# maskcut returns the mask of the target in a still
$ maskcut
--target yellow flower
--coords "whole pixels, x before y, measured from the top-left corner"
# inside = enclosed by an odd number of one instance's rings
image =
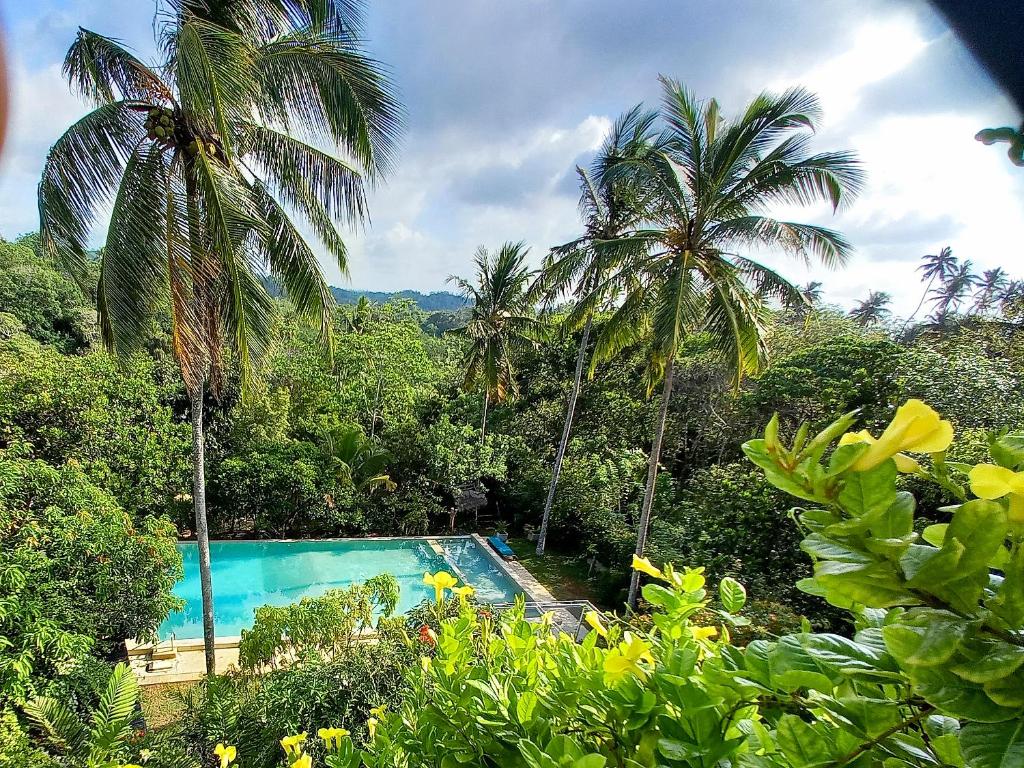
[[[288,754],[298,754],[302,751],[299,745],[307,739],[307,732],[302,732],[301,734],[297,734],[285,737],[280,740],[280,743],[284,750]]]
[[[350,735],[348,730],[341,728],[319,728],[318,735],[324,742],[326,747],[329,751],[333,749],[340,749],[340,743],[341,739]]]
[[[600,618],[600,614],[596,611],[588,611],[584,617],[587,624],[602,637],[607,637],[608,633]]]
[[[295,761],[291,763],[291,768],[312,768],[312,760],[310,754],[300,754]]]
[[[655,578],[664,579],[665,577],[662,571],[655,567],[647,557],[642,558],[634,553],[632,560],[632,569],[647,574]]]
[[[1007,496],[1009,505],[1008,518],[1011,523],[1024,523],[1024,472],[1016,472],[1004,467],[987,464],[980,464],[972,468],[968,475],[972,492],[979,498],[993,500]]]
[[[460,587],[454,587],[451,589],[452,593],[459,597],[464,602],[474,595],[475,589],[471,586],[465,585]]]
[[[448,572],[444,571],[440,571],[435,574],[424,572],[423,583],[434,588],[435,592],[435,598],[438,603],[443,602],[445,590],[450,590],[458,584],[458,580]]]
[[[604,677],[606,685],[615,685],[630,675],[645,679],[649,671],[640,662],[653,666],[654,661],[650,653],[651,645],[627,632],[624,641],[609,652],[604,661]]]
[[[375,736],[376,730],[378,723],[378,719],[372,717],[367,720],[367,727],[370,739],[373,739]]]
[[[429,673],[431,669],[432,665],[432,661],[430,657],[424,656],[420,658],[421,668],[424,673]]]
[[[904,474],[913,474],[924,473],[923,467],[914,459],[902,453],[897,453],[892,456],[896,465],[897,471]],[[859,432],[851,432],[843,434],[838,442],[840,446],[863,443],[874,445],[878,442],[866,429]]]
[[[953,438],[953,429],[950,421],[941,419],[938,413],[918,399],[911,399],[898,408],[892,420],[877,440],[865,431],[858,433],[848,433],[840,439],[840,446],[863,441],[869,443],[869,447],[851,467],[856,471],[867,471],[903,451],[922,453],[937,453],[947,450]],[[904,471],[917,471],[905,462],[897,459],[897,464],[903,463]]]
[[[214,750],[215,755],[220,758],[220,767],[225,768],[236,759],[237,752],[235,746],[226,746],[222,743],[218,743]]]
[[[690,630],[694,640],[699,641],[716,637],[718,634],[718,629],[712,626],[706,627],[691,626]]]

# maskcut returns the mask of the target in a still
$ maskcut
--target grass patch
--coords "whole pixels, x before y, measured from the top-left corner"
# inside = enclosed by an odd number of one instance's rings
[[[196,683],[186,682],[140,686],[140,702],[144,718],[149,729],[157,730],[177,722],[180,718],[183,710],[177,693],[184,693]]]
[[[542,557],[535,554],[535,544],[524,538],[510,538],[507,543],[516,554],[517,558],[557,600],[588,600],[599,606],[597,582],[588,576],[588,565],[585,557],[569,556],[547,550]]]

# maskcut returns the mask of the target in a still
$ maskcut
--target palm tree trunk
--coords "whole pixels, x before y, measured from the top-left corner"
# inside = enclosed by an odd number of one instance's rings
[[[906,320],[900,332],[900,337],[904,334],[912,321],[916,316],[923,306],[934,282],[934,275],[926,286],[925,290],[919,303],[911,315]]]
[[[638,528],[636,552],[637,556],[643,557],[647,537],[654,497],[664,431],[673,382],[673,361],[670,357],[666,367],[665,377],[650,457],[645,494]],[[633,569],[628,596],[628,608],[636,609],[640,573]]]
[[[484,389],[482,422],[481,425],[481,445],[483,444],[486,432],[489,398],[489,393],[486,387]]]
[[[587,318],[579,348],[576,364],[573,386],[568,399],[566,417],[560,443],[556,453],[551,482],[545,504],[536,550],[536,555],[543,555],[544,553],[550,516],[574,417],[575,408],[581,384],[582,373],[586,355],[586,351],[592,326],[592,318]]]
[[[191,395],[191,412],[193,447],[193,495],[202,599],[205,659],[207,675],[213,676],[216,672],[213,593],[210,560],[209,538],[206,511],[205,486],[205,443],[203,421],[203,395],[201,387],[199,393]]]

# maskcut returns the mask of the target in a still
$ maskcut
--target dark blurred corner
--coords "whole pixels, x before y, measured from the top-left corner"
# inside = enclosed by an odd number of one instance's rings
[[[1024,3],[1020,0],[931,0],[932,5],[942,14],[955,32],[997,83],[1014,102],[1019,110],[1024,111]]]

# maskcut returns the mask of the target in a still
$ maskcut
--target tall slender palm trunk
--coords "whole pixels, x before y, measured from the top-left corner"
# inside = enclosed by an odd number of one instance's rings
[[[656,419],[654,437],[650,457],[645,494],[638,529],[636,555],[642,557],[644,553],[653,503],[668,407],[672,390],[674,361],[670,358],[667,364],[658,415]],[[628,596],[628,605],[630,609],[636,609],[640,573],[633,570]]]
[[[484,390],[481,428],[481,446],[483,443],[485,438],[489,403],[489,393],[485,385]]]
[[[207,674],[213,676],[216,672],[214,614],[213,593],[210,560],[209,537],[206,510],[205,487],[205,441],[203,421],[203,397],[201,389],[199,393],[191,395],[191,413],[193,448],[193,495],[202,599],[205,660]]]
[[[573,386],[568,398],[566,417],[560,443],[556,453],[551,482],[545,504],[536,550],[536,555],[544,555],[547,534],[551,512],[574,417],[575,409],[581,385],[582,372],[586,356],[586,351],[592,327],[592,318],[588,318],[584,328],[577,357]]]
[[[935,279],[934,275],[926,286],[921,299],[913,312],[905,321],[900,331],[900,335],[904,334],[912,322],[923,306],[930,292]]]

